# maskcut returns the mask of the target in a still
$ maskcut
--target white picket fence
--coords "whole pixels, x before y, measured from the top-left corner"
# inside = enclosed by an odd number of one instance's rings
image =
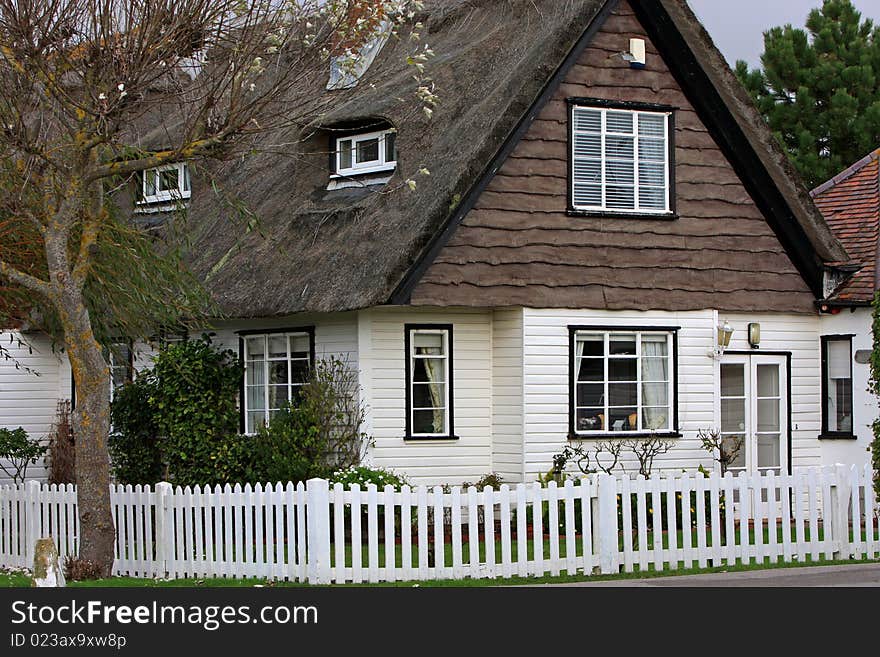
[[[403,581],[628,572],[742,564],[880,557],[880,544],[871,468],[839,467],[796,471],[793,475],[677,476],[629,479],[602,475],[545,487],[535,484],[503,485],[498,489],[385,488],[331,485],[318,479],[297,485],[191,488],[113,486],[111,496],[117,531],[115,574],[142,577],[196,577],[263,578],[318,583]],[[26,567],[32,564],[34,543],[37,537],[54,536],[62,556],[77,553],[76,488],[28,483],[25,487],[0,486],[0,567]]]

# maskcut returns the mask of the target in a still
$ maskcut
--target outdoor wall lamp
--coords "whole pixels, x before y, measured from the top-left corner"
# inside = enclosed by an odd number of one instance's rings
[[[708,353],[709,357],[718,360],[723,356],[724,352],[729,346],[734,330],[725,319],[724,323],[717,326],[717,344],[713,350]]]
[[[760,346],[761,332],[759,323],[748,323],[748,341],[750,346],[754,349],[758,349]]]

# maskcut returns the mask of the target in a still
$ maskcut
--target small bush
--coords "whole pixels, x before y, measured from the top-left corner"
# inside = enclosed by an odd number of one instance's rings
[[[491,486],[494,490],[498,490],[503,482],[503,478],[498,474],[493,472],[482,476],[475,484],[467,483],[463,483],[462,486],[463,491],[472,486],[480,490]]]
[[[380,491],[387,485],[392,485],[396,490],[400,490],[404,485],[409,485],[408,480],[403,476],[386,469],[361,466],[355,466],[333,472],[330,479],[331,483],[342,483],[347,490],[352,484],[358,484],[363,488],[370,484],[375,484]]]
[[[72,556],[68,556],[65,560],[64,565],[64,573],[66,581],[74,581],[97,580],[102,578],[102,569],[101,565],[87,560]]]
[[[48,483],[53,484],[74,484],[76,479],[75,474],[75,442],[71,414],[71,403],[68,399],[58,402],[55,422],[50,432],[48,456],[47,460],[48,470]]]
[[[247,480],[253,483],[280,482],[300,482],[314,477],[327,478],[329,474],[327,466],[322,460],[325,441],[323,440],[318,427],[308,409],[294,405],[288,405],[274,415],[268,426],[261,427],[256,436],[248,438],[252,460],[247,473]]]
[[[15,484],[25,482],[28,467],[44,456],[47,450],[47,446],[43,445],[37,440],[31,439],[22,426],[12,430],[0,427],[0,467]]]
[[[113,475],[117,482],[123,484],[155,484],[163,479],[164,469],[158,429],[150,402],[150,398],[154,391],[154,381],[149,377],[143,376],[116,390],[111,407],[111,421],[112,429],[108,443]]]

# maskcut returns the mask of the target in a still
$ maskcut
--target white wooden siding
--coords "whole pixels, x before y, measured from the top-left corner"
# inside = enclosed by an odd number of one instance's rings
[[[711,310],[695,312],[622,312],[525,309],[523,324],[524,346],[524,462],[527,482],[550,469],[553,455],[558,453],[567,445],[569,402],[569,325],[626,326],[661,326],[680,327],[678,346],[678,403],[681,438],[676,440],[675,448],[655,461],[655,470],[692,470],[701,465],[711,470],[713,463],[697,439],[697,430],[719,426],[720,420],[717,399],[719,364],[707,355],[714,345],[719,315]],[[756,353],[768,351],[792,351],[792,458],[794,468],[820,465],[819,426],[819,317],[792,315],[739,315],[722,313],[719,319],[728,321],[735,330],[729,350],[751,351],[747,341],[748,322],[760,322],[762,331],[761,348]],[[624,461],[627,471],[637,470],[634,460]]]
[[[493,340],[492,363],[493,369],[492,404],[493,470],[502,476],[504,482],[514,483],[523,481],[523,310],[518,308],[497,310],[493,313]]]
[[[369,421],[375,441],[371,456],[372,464],[404,474],[417,484],[456,484],[475,481],[492,470],[492,311],[392,309],[378,308],[360,312],[361,336],[369,341],[361,344],[360,363],[364,392],[370,415]],[[404,325],[413,323],[440,323],[453,325],[454,432],[460,439],[455,441],[405,441],[405,360]]]
[[[34,438],[45,440],[54,422],[60,393],[65,389],[69,390],[69,368],[62,371],[62,362],[67,359],[53,350],[50,339],[40,334],[21,335],[13,332],[3,331],[0,336],[4,346],[10,353],[12,360],[0,359],[0,428],[15,429],[21,426]],[[46,472],[42,461],[30,466],[27,473],[29,478],[45,480]],[[0,470],[0,484],[9,481],[5,474]],[[19,337],[29,346],[18,346]],[[15,361],[21,366],[18,370],[15,366]],[[36,373],[27,372],[26,367]]]
[[[870,444],[873,436],[871,426],[880,414],[877,398],[869,389],[870,365],[856,363],[854,359],[852,364],[853,382],[853,430],[857,440],[831,440],[821,441],[821,460],[823,464],[843,463],[861,465],[870,461]],[[820,335],[854,335],[852,342],[853,358],[858,350],[872,350],[872,321],[870,308],[857,308],[855,309],[842,309],[838,315],[823,315],[820,320]]]

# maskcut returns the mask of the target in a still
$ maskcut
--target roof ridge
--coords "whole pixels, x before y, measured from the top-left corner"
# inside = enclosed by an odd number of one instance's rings
[[[880,148],[877,148],[860,160],[827,181],[821,184],[812,190],[809,194],[814,198],[854,175],[866,166],[879,158],[880,158]]]

